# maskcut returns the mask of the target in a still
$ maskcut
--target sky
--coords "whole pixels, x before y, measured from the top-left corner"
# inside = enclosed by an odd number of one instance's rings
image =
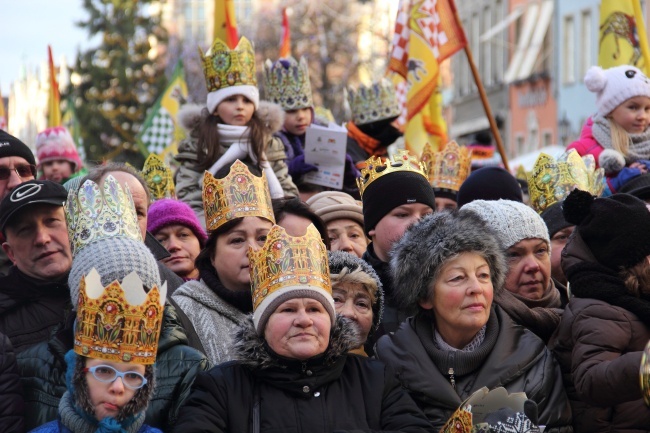
[[[88,37],[85,31],[75,25],[76,21],[85,18],[86,14],[82,6],[82,0],[0,0],[0,89],[4,97],[8,96],[10,84],[19,78],[20,72],[23,65],[29,70],[36,70],[43,62],[47,62],[47,45],[51,44],[55,63],[59,64],[61,58],[64,54],[68,65],[73,64],[78,48],[84,50],[94,45],[87,42]]]

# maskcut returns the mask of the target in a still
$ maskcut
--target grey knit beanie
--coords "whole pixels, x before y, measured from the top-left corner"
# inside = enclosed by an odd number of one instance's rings
[[[481,255],[489,265],[494,292],[496,293],[502,289],[507,269],[504,253],[494,232],[487,227],[479,216],[471,212],[454,211],[436,213],[426,216],[407,230],[401,239],[395,243],[391,251],[391,259],[390,263],[393,280],[394,297],[402,308],[412,311],[417,310],[420,301],[427,299],[430,295],[430,287],[437,278],[444,263],[448,260],[462,253],[471,252]]]
[[[508,200],[489,201],[481,200],[476,200],[463,206],[461,211],[471,211],[481,217],[496,234],[504,250],[509,248],[522,240],[536,238],[545,240],[550,249],[550,239],[547,227],[543,219],[530,207],[522,203]]]

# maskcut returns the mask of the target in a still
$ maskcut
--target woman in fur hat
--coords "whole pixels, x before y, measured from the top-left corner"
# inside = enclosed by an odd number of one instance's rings
[[[550,352],[536,335],[513,322],[506,313],[493,303],[494,298],[502,289],[507,268],[504,256],[495,236],[478,216],[470,212],[438,213],[425,217],[407,231],[394,247],[391,260],[396,296],[406,308],[418,310],[415,316],[407,319],[394,334],[384,336],[377,343],[376,356],[394,369],[399,379],[438,431],[465,399],[482,387],[504,387],[509,392],[523,392],[539,406],[539,424],[546,426],[546,432],[571,432],[571,411],[562,383],[559,369]]]

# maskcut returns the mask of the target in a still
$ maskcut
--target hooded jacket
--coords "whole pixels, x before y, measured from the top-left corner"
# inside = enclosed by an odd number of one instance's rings
[[[23,401],[20,382],[20,378],[16,362],[16,357],[8,337],[0,333],[0,431],[7,433],[21,433],[24,431],[23,422]]]
[[[395,379],[393,374],[383,363],[346,352],[357,343],[349,324],[339,317],[331,332],[329,346],[323,355],[304,361],[286,359],[272,353],[262,337],[256,334],[251,316],[239,329],[235,339],[235,351],[240,360],[219,365],[207,373],[199,375],[173,432],[312,432],[316,433],[373,431],[430,432],[434,431],[421,412]]]

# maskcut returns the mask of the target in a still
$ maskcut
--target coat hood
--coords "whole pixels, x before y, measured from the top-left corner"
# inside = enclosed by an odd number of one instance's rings
[[[210,115],[209,111],[205,105],[199,104],[186,104],[180,108],[177,117],[179,124],[190,134],[194,136],[198,133],[198,129],[201,124],[203,119]],[[270,135],[280,131],[283,126],[285,118],[285,114],[283,110],[279,105],[266,101],[261,101],[256,112],[258,116],[263,122],[266,128],[266,133]]]

